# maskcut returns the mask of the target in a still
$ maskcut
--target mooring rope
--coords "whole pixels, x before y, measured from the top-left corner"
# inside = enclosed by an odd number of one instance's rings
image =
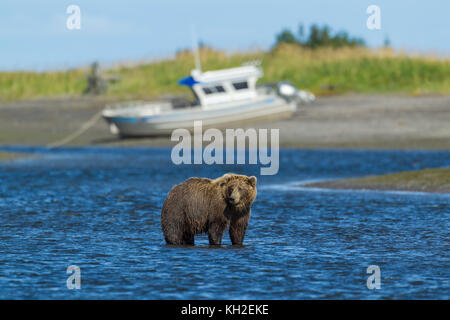
[[[72,141],[85,132],[95,124],[101,116],[103,111],[99,111],[81,126],[78,130],[64,138],[55,142],[51,143],[46,146],[48,148],[55,148],[60,147],[67,144]]]

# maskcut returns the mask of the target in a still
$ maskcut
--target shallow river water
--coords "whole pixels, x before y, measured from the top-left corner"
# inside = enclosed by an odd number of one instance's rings
[[[280,150],[280,172],[274,176],[259,176],[259,166],[173,165],[170,160],[170,149],[136,148],[66,148],[48,151],[44,148],[4,147],[0,149],[36,153],[39,157],[0,164],[0,298],[61,299],[342,299],[421,299],[425,298],[450,299],[449,223],[450,219],[450,195],[401,192],[341,191],[298,188],[302,182],[450,165],[450,152],[424,151],[341,151]],[[165,197],[172,186],[192,176],[217,177],[226,172],[232,172],[258,176],[258,194],[243,247],[232,247],[227,233],[220,248],[210,248],[206,236],[197,236],[195,247],[172,247],[165,245],[160,226],[160,210]],[[81,289],[68,290],[66,283],[69,276],[66,271],[73,264],[81,269]],[[369,290],[366,284],[370,264],[380,267],[381,288]]]

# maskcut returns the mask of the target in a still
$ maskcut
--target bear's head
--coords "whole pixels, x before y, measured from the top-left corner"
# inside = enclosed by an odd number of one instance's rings
[[[239,210],[245,209],[249,209],[256,197],[257,192],[256,187],[257,178],[254,176],[248,177],[248,176],[229,173],[215,180],[219,187],[221,191],[223,197],[227,204],[231,207],[233,207]]]

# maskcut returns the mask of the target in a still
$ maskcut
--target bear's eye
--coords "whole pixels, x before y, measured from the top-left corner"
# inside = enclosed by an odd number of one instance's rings
[[[221,182],[220,187],[224,187],[226,184],[227,183],[222,183]]]

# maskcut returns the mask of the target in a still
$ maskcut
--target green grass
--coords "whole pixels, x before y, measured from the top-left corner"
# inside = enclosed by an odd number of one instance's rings
[[[318,95],[352,92],[365,93],[408,93],[412,94],[431,93],[450,93],[450,59],[439,59],[427,56],[414,57],[388,49],[372,50],[361,48],[348,48],[334,49],[326,48],[315,50],[306,49],[299,46],[283,44],[269,52],[243,53],[227,54],[206,48],[201,50],[202,70],[211,70],[239,66],[248,61],[261,60],[264,74],[260,82],[274,82],[282,80],[290,81],[300,88],[307,89]],[[177,85],[177,80],[187,75],[194,67],[193,57],[190,52],[184,51],[177,54],[175,58],[133,66],[121,66],[104,71],[105,75],[119,75],[122,80],[110,85],[107,96],[123,99],[147,98],[169,93],[189,93],[188,89]],[[8,101],[57,96],[77,96],[82,95],[86,85],[87,67],[73,70],[54,72],[0,72],[0,101]]]
[[[27,99],[39,97],[45,97],[59,95],[81,95],[85,87],[85,71],[81,69],[62,72],[47,72],[43,73],[29,72],[0,72],[0,101],[9,101],[21,99]]]
[[[370,176],[359,178],[321,182],[307,185],[307,186],[337,189],[358,189],[393,190],[404,190],[430,192],[441,192],[450,193],[450,168],[439,168],[437,169],[427,169],[412,171],[408,171],[397,173],[375,176]]]

